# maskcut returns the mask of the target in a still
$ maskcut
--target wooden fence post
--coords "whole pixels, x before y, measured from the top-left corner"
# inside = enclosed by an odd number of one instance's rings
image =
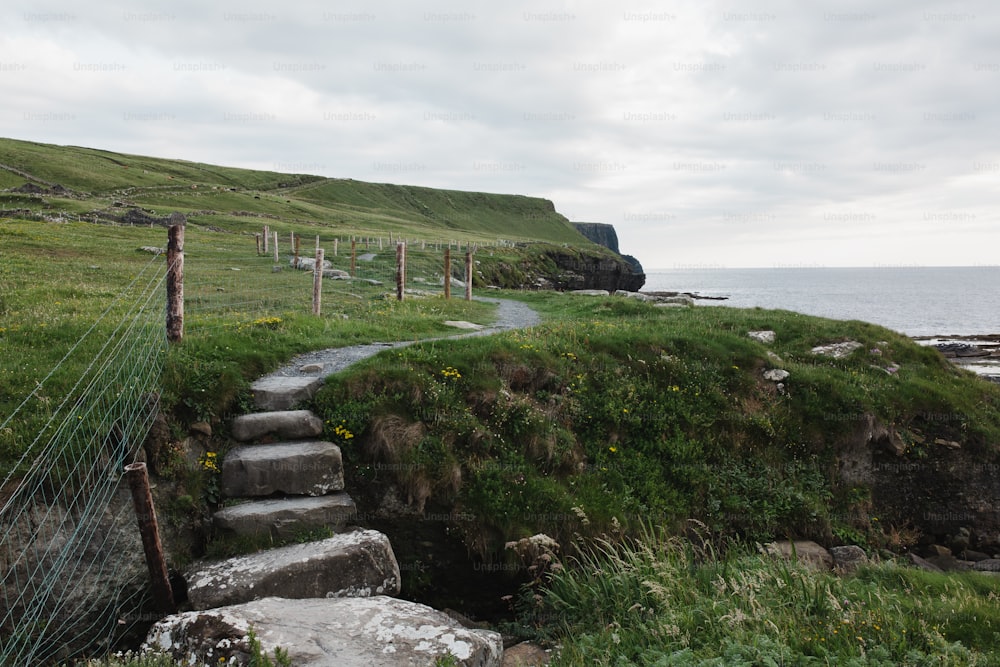
[[[451,250],[450,246],[444,250],[444,295],[446,299],[451,299]]]
[[[167,337],[170,342],[177,342],[183,338],[184,326],[184,295],[183,284],[184,254],[183,250],[184,242],[185,218],[180,214],[173,214],[170,221],[175,223],[168,230],[167,265],[166,285],[167,291],[167,304],[166,323]]]
[[[275,264],[279,263],[278,234],[276,230],[273,234],[273,258]]]
[[[338,252],[339,240],[338,238],[334,238],[333,252],[333,256],[336,257],[338,256]]]
[[[397,300],[401,301],[404,299],[405,285],[405,274],[406,252],[406,247],[404,243],[397,243],[396,250],[396,259],[397,267],[396,274]]]
[[[350,274],[352,278],[356,276],[356,259],[357,255],[356,250],[356,241],[352,238],[351,245]]]
[[[291,238],[294,250],[294,266],[296,269],[299,268],[300,244],[300,236],[293,233]]]
[[[261,252],[261,237],[259,233],[257,233],[256,235],[255,233],[256,247],[257,255],[260,256]]]
[[[321,311],[321,304],[322,284],[324,257],[324,250],[319,248],[316,252],[314,271],[313,294],[312,311],[314,315],[320,315]]]
[[[126,465],[125,472],[132,496],[151,582],[154,600],[160,611],[169,614],[176,612],[176,606],[169,578],[161,541],[158,530],[158,525],[149,484],[146,463],[139,462]]]
[[[269,242],[270,234],[268,225],[264,225],[263,230],[263,252],[265,255],[269,253]]]
[[[466,251],[465,272],[465,278],[466,282],[465,289],[465,298],[468,302],[472,300],[472,269],[473,265],[472,256],[473,255],[472,251]]]

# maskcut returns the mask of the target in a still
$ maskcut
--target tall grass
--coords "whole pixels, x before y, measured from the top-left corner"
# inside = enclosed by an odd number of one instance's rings
[[[599,541],[552,575],[539,601],[533,599],[523,609],[546,638],[562,646],[553,665],[719,665],[989,665],[1000,661],[1000,611],[995,607],[1000,581],[983,574],[947,575],[926,573],[888,563],[866,567],[856,576],[840,577],[735,546],[722,555],[706,546],[648,530],[639,537],[625,542]]]

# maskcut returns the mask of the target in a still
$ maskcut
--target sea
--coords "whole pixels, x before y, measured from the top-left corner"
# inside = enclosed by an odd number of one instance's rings
[[[785,268],[717,269],[712,268],[647,270],[644,292],[657,291],[691,292],[704,297],[726,297],[720,301],[698,300],[698,306],[782,309],[829,318],[862,320],[881,325],[912,337],[939,337],[1000,335],[1000,266],[981,267]]]

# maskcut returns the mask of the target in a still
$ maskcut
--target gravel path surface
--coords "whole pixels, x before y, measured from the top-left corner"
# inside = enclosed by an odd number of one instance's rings
[[[298,355],[287,364],[265,377],[323,377],[336,372],[387,349],[404,347],[420,342],[486,335],[508,330],[535,326],[541,323],[541,319],[537,312],[522,302],[503,299],[476,297],[477,301],[494,303],[498,305],[496,322],[492,325],[475,331],[436,338],[425,339],[418,341],[405,341],[367,344],[321,350]]]

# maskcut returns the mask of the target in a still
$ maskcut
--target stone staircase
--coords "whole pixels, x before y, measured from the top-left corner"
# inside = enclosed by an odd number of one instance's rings
[[[213,518],[217,528],[241,535],[268,533],[277,538],[288,538],[311,529],[328,527],[338,532],[356,514],[355,503],[345,491],[341,449],[336,444],[317,439],[323,432],[322,420],[307,410],[269,410],[240,416],[232,424],[232,437],[243,444],[228,452],[222,465],[221,492],[227,498],[238,498],[246,500],[216,512]],[[257,406],[270,405],[257,396]],[[279,405],[289,402],[283,399]]]
[[[163,619],[151,629],[145,646],[213,664],[233,658],[243,665],[252,628],[266,651],[278,646],[289,650],[292,663],[306,667],[362,667],[427,664],[451,658],[468,667],[499,667],[503,656],[502,640],[497,633],[466,628],[440,611],[400,599],[400,569],[388,538],[378,531],[345,527],[356,515],[355,503],[345,491],[341,450],[336,444],[321,440],[323,422],[310,411],[289,409],[311,398],[322,382],[322,367],[311,377],[266,376],[252,385],[258,412],[237,417],[232,424],[232,437],[241,444],[228,452],[222,464],[221,491],[226,498],[241,501],[217,511],[212,518],[218,529],[240,535],[267,535],[279,539],[291,538],[317,528],[331,528],[335,534],[327,539],[275,548],[219,562],[196,564],[186,572],[189,611]]]

